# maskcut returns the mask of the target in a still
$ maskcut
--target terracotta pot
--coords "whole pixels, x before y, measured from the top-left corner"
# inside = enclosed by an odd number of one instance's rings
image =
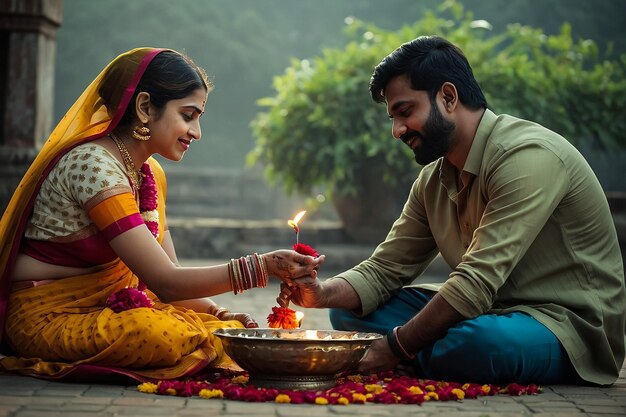
[[[405,196],[409,189],[407,185],[404,195],[398,197],[398,192],[383,183],[381,177],[375,178],[370,177],[361,188],[360,192],[355,195],[348,195],[335,192],[332,201],[338,216],[342,223],[347,234],[356,243],[377,244],[384,240],[393,223],[399,216],[405,200]]]

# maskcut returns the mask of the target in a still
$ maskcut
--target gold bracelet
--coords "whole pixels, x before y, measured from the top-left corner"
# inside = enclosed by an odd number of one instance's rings
[[[269,275],[265,261],[262,255],[254,254],[256,255],[259,262],[262,277],[264,285],[262,286],[267,286]]]
[[[237,294],[243,291],[240,284],[239,273],[238,260],[232,258],[229,264],[229,271],[232,289],[234,294]]]

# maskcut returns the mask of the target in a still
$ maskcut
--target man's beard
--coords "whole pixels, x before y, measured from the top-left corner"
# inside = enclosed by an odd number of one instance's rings
[[[456,127],[454,123],[445,119],[434,102],[431,102],[431,109],[427,120],[423,128],[423,134],[411,130],[400,137],[406,144],[412,138],[417,136],[421,139],[421,143],[419,147],[412,149],[417,163],[421,165],[426,165],[445,155],[451,147],[452,142],[451,137]]]

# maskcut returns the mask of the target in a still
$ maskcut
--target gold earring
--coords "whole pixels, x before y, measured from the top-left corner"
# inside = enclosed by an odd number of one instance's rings
[[[143,141],[147,141],[149,140],[151,136],[149,135],[150,131],[150,129],[144,125],[145,126],[137,126],[133,129],[132,133],[132,137],[137,140]]]

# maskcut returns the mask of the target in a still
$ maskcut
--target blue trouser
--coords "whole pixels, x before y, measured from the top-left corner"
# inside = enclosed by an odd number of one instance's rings
[[[503,315],[487,314],[463,321],[450,328],[445,336],[420,351],[410,365],[414,367],[417,376],[423,378],[464,382],[503,384],[514,382],[523,384],[534,383],[538,384],[581,383],[563,347],[554,334],[538,321],[525,313],[515,312]],[[432,297],[431,293],[413,288],[405,288],[400,291],[385,304],[372,313],[364,317],[358,317],[348,310],[334,309],[330,310],[330,320],[335,330],[353,330],[386,334],[391,328],[404,324],[420,311]]]

